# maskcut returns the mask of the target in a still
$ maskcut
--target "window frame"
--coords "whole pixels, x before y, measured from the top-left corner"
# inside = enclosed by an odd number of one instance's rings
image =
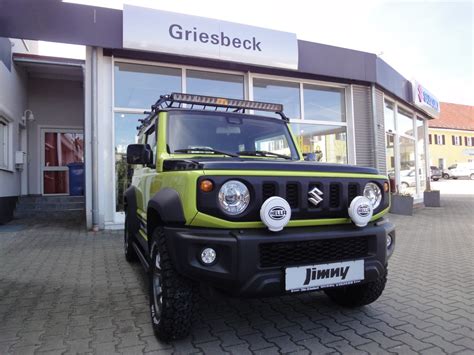
[[[355,135],[353,121],[353,102],[352,85],[339,83],[294,78],[290,77],[278,76],[256,73],[249,73],[249,100],[254,100],[253,89],[253,79],[262,79],[286,82],[299,83],[299,97],[300,119],[290,118],[290,124],[302,124],[325,125],[341,127],[345,127],[346,141],[346,164],[356,164],[355,155]],[[304,104],[304,84],[338,89],[342,89],[341,95],[343,96],[345,121],[332,121],[305,119]],[[293,134],[296,138],[294,131]]]
[[[227,70],[197,66],[168,63],[157,61],[129,59],[128,58],[116,57],[112,55],[110,63],[111,91],[111,98],[110,115],[112,123],[112,131],[115,132],[115,122],[114,118],[116,113],[129,114],[138,114],[142,115],[145,111],[149,111],[149,107],[128,108],[115,106],[115,67],[116,63],[124,63],[151,66],[156,66],[181,69],[181,92],[187,93],[187,70],[194,70],[204,72],[229,74],[243,76],[244,100],[253,100],[253,78],[257,77],[260,78],[281,81],[287,81],[299,83],[300,93],[300,111],[304,111],[304,98],[301,92],[304,84],[315,85],[323,87],[336,88],[343,89],[344,111],[346,120],[344,122],[324,121],[305,120],[300,123],[309,124],[320,124],[346,127],[346,158],[347,164],[356,164],[355,142],[355,131],[353,121],[353,85],[344,83],[331,82],[316,80],[299,79],[299,78],[281,76],[247,72],[235,70]],[[116,182],[115,165],[115,161],[111,160],[110,164],[113,182],[112,204],[114,207],[114,221],[121,224],[124,220],[125,212],[115,212],[116,191],[115,186]],[[115,142],[115,133],[111,140],[111,151],[114,152]],[[289,123],[299,123],[295,119]]]
[[[0,166],[0,170],[12,172],[12,161],[11,157],[12,153],[12,144],[11,135],[12,131],[11,126],[11,121],[4,116],[0,114],[0,124],[5,127],[2,129],[4,130],[3,135],[4,135],[3,139],[3,143],[5,150],[0,152],[3,156],[4,164]]]
[[[400,146],[400,136],[412,140],[415,147],[415,170],[418,172],[420,168],[424,168],[420,164],[421,162],[419,158],[420,154],[420,149],[418,146],[418,128],[416,123],[418,118],[424,121],[424,137],[425,163],[424,161],[425,179],[431,169],[429,168],[428,131],[427,117],[421,114],[402,103],[395,98],[388,95],[384,92],[383,96],[384,108],[385,106],[385,102],[392,104],[395,123],[395,132],[391,132],[394,136],[395,172],[395,177],[397,185],[397,190],[400,191],[400,184],[401,178],[400,171],[401,167]],[[414,135],[409,135],[399,132],[398,121],[397,117],[399,108],[411,115]],[[422,200],[423,196],[423,193],[419,174],[416,174],[416,189],[414,195],[415,201]],[[434,134],[434,143],[437,144],[436,139],[436,134]],[[384,128],[385,134],[385,141],[388,132]],[[444,145],[444,139],[442,141]]]

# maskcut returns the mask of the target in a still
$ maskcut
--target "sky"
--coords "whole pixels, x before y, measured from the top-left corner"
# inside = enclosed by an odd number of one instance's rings
[[[72,2],[122,9],[123,3],[212,18],[295,33],[299,39],[369,52],[376,54],[408,79],[418,81],[442,101],[470,105],[474,105],[474,0],[446,1],[412,1],[364,0],[352,1],[334,0],[330,1],[300,0],[283,1],[259,0],[239,0],[235,2],[229,2],[213,0],[133,0],[66,0]],[[62,45],[40,42],[40,54],[79,57],[84,57],[84,49],[78,46]]]

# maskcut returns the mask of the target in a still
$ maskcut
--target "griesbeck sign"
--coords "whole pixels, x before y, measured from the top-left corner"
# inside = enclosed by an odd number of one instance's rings
[[[295,70],[298,68],[298,48],[297,39],[295,34],[211,19],[157,10],[128,5],[124,5],[123,14],[123,44],[124,48],[214,59]]]

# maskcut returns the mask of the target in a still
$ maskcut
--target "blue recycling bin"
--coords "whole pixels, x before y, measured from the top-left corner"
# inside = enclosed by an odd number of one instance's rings
[[[84,196],[84,163],[71,163],[67,165],[69,169],[69,196]]]

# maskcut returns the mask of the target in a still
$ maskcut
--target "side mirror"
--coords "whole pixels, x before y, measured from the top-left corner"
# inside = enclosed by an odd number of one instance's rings
[[[149,144],[131,144],[127,146],[127,164],[137,164],[148,165],[153,163],[153,155],[152,150]]]

